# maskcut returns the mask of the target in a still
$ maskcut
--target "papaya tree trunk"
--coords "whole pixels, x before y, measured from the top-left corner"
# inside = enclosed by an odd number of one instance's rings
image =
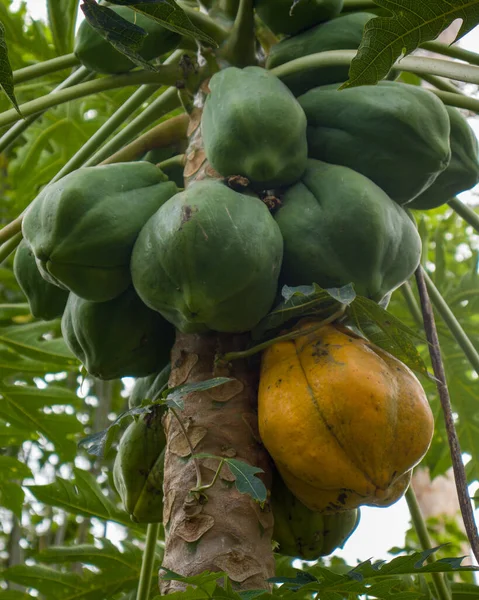
[[[205,491],[206,497],[189,492],[198,485],[198,474],[203,486],[213,482],[220,460],[213,458],[191,459],[191,451],[236,459],[265,470],[261,477],[269,491],[271,480],[271,464],[258,435],[256,406],[258,369],[250,367],[245,361],[236,361],[227,367],[215,365],[215,354],[244,349],[246,337],[213,333],[200,335],[178,333],[172,352],[170,386],[202,381],[217,377],[229,377],[233,381],[205,391],[191,393],[185,398],[183,411],[175,411],[182,423],[170,410],[164,420],[167,439],[164,479],[164,518],[166,545],[163,566],[184,576],[190,576],[206,571],[225,571],[239,589],[268,589],[267,579],[275,574],[271,542],[273,519],[268,502],[263,507],[248,495],[239,492],[234,483],[234,476],[225,464],[213,486]],[[178,582],[162,580],[160,587],[164,595],[183,588]]]

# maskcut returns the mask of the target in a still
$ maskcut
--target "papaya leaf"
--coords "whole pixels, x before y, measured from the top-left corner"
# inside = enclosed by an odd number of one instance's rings
[[[232,473],[235,477],[235,484],[238,491],[243,494],[248,494],[256,501],[261,503],[266,501],[267,495],[267,491],[265,486],[261,480],[255,475],[265,472],[261,469],[250,465],[240,460],[230,458],[226,458],[225,462],[229,467]]]
[[[305,317],[315,317],[322,319],[332,315],[340,309],[342,305],[348,305],[356,298],[353,286],[349,284],[341,288],[326,290],[314,283],[312,285],[295,287],[283,286],[282,291],[283,301],[266,316],[260,322],[252,331],[252,339],[258,340],[264,337],[267,333],[285,326],[288,322]]]
[[[110,9],[106,7],[98,5],[95,0],[83,0],[81,7],[86,19],[91,26],[118,51],[127,56],[135,64],[142,67],[146,70],[153,71],[157,70],[153,65],[144,60],[138,52],[141,48],[147,33],[145,30],[133,23],[131,23]]]
[[[25,494],[20,484],[7,481],[2,481],[2,484],[0,488],[0,505],[9,510],[21,521]]]
[[[135,10],[159,22],[166,28],[178,33],[206,43],[211,46],[217,47],[218,45],[213,38],[206,34],[193,24],[184,10],[173,0],[145,0],[141,4],[134,0],[111,0],[112,4],[130,6]],[[94,0],[87,0],[90,2]]]
[[[63,0],[60,2],[57,0],[47,0],[47,6],[48,20],[54,43],[58,53],[61,55],[72,51],[79,0]]]
[[[12,456],[0,455],[0,481],[5,481],[20,480],[26,478],[33,478],[30,468],[15,457]]]
[[[0,22],[0,85],[11,102],[20,116],[23,118],[15,96],[14,89],[13,76],[8,54],[8,50],[5,38],[5,28],[2,22]]]
[[[204,381],[185,384],[180,385],[172,388],[168,388],[162,392],[162,397],[163,401],[168,407],[180,410],[184,410],[184,403],[183,401],[186,396],[191,393],[204,391],[216,387],[220,386],[231,381],[231,378],[221,377],[216,377]]]
[[[425,376],[430,377],[424,362],[411,338],[419,338],[418,334],[373,301],[367,298],[358,296],[348,308],[348,313],[354,324],[362,334],[377,346],[385,350],[405,364],[412,370]]]
[[[349,73],[349,79],[341,88],[377,83],[387,75],[395,62],[401,55],[408,55],[423,43],[434,39],[456,19],[462,19],[462,24],[455,41],[459,40],[479,23],[479,0],[374,0],[375,4],[391,13],[391,16],[372,18],[365,26],[362,41],[357,53],[352,62]]]
[[[63,509],[72,514],[114,521],[128,527],[137,527],[131,521],[128,514],[124,510],[119,510],[109,498],[105,496],[94,475],[78,468],[74,468],[73,472],[75,477],[74,481],[58,478],[52,484],[42,485],[26,486],[36,499],[43,503]]]

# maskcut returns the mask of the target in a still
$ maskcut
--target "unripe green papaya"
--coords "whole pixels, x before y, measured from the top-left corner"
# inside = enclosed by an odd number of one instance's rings
[[[364,25],[376,15],[369,13],[359,12],[340,16],[282,41],[272,47],[266,64],[268,70],[288,62],[312,54],[334,50],[354,50],[358,48],[362,39]],[[339,66],[335,65],[304,70],[282,77],[282,80],[297,97],[310,89],[323,85],[342,82],[348,80],[349,65]]]
[[[406,204],[426,189],[449,164],[451,154],[449,141],[450,127],[448,114],[442,102],[431,92],[420,87],[392,81],[384,81],[377,85],[353,87],[341,90],[314,88],[298,99],[308,118],[308,145],[310,157],[331,163],[349,167],[371,179],[399,204]]]
[[[338,548],[343,548],[346,542],[358,526],[360,518],[360,511],[355,509],[333,514],[325,514],[312,511],[299,501],[285,485],[277,471],[274,476],[271,497],[271,503],[274,519],[274,527],[273,538],[279,545],[277,552],[289,556],[297,557],[307,560],[314,560],[332,553]]]
[[[255,0],[255,8],[260,18],[274,33],[294,35],[303,30],[338,16],[341,11],[343,4],[343,0],[300,0],[297,4],[293,6],[293,0]]]
[[[127,512],[133,521],[144,523],[162,522],[163,508],[163,479],[166,438],[161,422],[161,418],[164,411],[163,407],[155,406],[151,412],[140,416],[128,426],[122,436],[118,447],[113,469],[113,478],[115,487]]]
[[[30,308],[31,314],[36,318],[47,320],[54,319],[62,315],[68,298],[68,292],[46,281],[41,275],[37,267],[33,252],[25,240],[22,240],[17,248],[15,255],[13,268],[15,277],[20,287],[27,298]]]
[[[152,373],[151,375],[137,379],[129,397],[129,407],[130,409],[140,405],[146,399],[153,401],[168,385],[168,381],[171,370],[171,366],[169,362],[159,373]]]
[[[281,281],[290,286],[317,284],[324,288],[340,287],[353,282],[357,294],[379,301],[409,278],[418,266],[421,254],[421,239],[414,224],[402,207],[395,203],[372,181],[349,168],[309,159],[307,169],[301,181],[288,189],[282,198],[282,204],[274,216],[284,239],[284,252]]]
[[[93,302],[84,300],[71,292],[61,322],[63,336],[70,349],[83,364],[90,374],[101,379],[113,379],[125,376],[143,377],[156,371],[169,360],[169,353],[174,341],[174,331],[170,324],[158,314],[145,306],[131,287],[118,297],[108,302]]]
[[[417,197],[408,204],[408,208],[426,210],[436,208],[444,204],[458,194],[475,186],[479,180],[478,141],[474,132],[466,120],[455,107],[446,106],[451,125],[450,136],[451,158],[449,165],[439,175],[431,185]]]
[[[44,279],[64,288],[85,299],[98,302],[111,300],[126,290],[131,283],[129,265],[133,245],[143,225],[162,204],[177,192],[177,187],[155,166],[147,162],[134,162],[82,168],[45,187],[28,208],[22,226],[24,236],[34,252],[38,267]]]
[[[282,239],[279,229],[265,204],[256,197],[240,194],[217,181],[205,180],[193,184],[166,202],[144,226],[134,247],[131,264],[133,283],[137,292],[147,306],[158,311],[178,329],[186,333],[204,332],[208,330],[223,332],[239,332],[251,330],[268,311],[274,301],[282,254]]]
[[[126,72],[138,66],[125,55],[120,52],[94,29],[85,19],[80,25],[75,39],[74,52],[82,65],[95,72],[111,74]],[[142,58],[148,61],[175,49],[180,42],[181,36],[177,33],[165,28],[158,22],[126,6],[111,6],[111,10],[124,19],[142,28],[148,34],[137,52]]]
[[[303,111],[289,90],[278,78],[260,67],[247,67],[243,69],[230,67],[215,73],[209,83],[210,93],[207,97],[202,117],[201,127],[206,157],[216,171],[224,177],[239,175],[246,177],[255,189],[263,190],[292,184],[300,178],[305,169],[307,156],[306,119]]]

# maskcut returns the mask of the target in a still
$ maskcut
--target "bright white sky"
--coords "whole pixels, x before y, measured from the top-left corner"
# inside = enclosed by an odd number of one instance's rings
[[[409,512],[405,499],[386,509],[363,508],[361,512],[361,521],[356,531],[348,542],[344,550],[335,552],[335,555],[342,557],[352,565],[356,559],[363,561],[370,558],[379,559],[387,558],[387,550],[395,545],[401,547],[404,543],[404,535],[409,526]],[[25,0],[32,18],[46,19],[46,0]],[[473,31],[461,39],[461,46],[472,51],[479,52],[479,26],[477,31]],[[122,539],[123,535],[117,526],[108,528],[108,537],[114,542]],[[479,119],[473,119],[471,124],[479,136]],[[20,5],[21,0],[14,0],[13,9]],[[471,486],[471,496],[479,486]],[[476,511],[476,518],[479,518],[479,511]]]

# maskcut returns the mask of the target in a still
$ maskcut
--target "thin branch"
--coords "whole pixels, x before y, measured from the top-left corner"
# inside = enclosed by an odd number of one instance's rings
[[[186,136],[189,119],[186,114],[182,114],[164,121],[100,163],[102,165],[135,160],[142,155],[152,149],[168,147],[174,143],[186,138]]]
[[[23,218],[23,213],[16,218],[0,230],[0,245],[5,243],[21,231],[22,222]]]
[[[432,85],[439,90],[461,95],[465,95],[458,87],[447,79],[444,78],[426,74],[425,73],[420,76],[424,81]]]
[[[98,164],[105,160],[120,149],[127,143],[138,135],[146,128],[166,114],[178,108],[180,105],[176,88],[169,88],[157,98],[139,115],[120,131],[110,140],[85,162],[83,166],[93,166]]]
[[[72,53],[44,61],[13,71],[13,81],[14,85],[27,81],[65,69],[79,65],[80,63],[79,59]]]
[[[479,215],[473,210],[469,207],[463,203],[457,198],[452,198],[448,203],[451,208],[471,226],[474,228],[477,233],[479,233]]]
[[[407,281],[399,288],[405,300],[411,314],[416,323],[419,327],[423,327],[423,320],[421,310],[412,291],[409,281]]]
[[[423,275],[432,303],[453,336],[457,343],[463,351],[475,371],[479,374],[479,354],[464,330],[453,313],[426,271],[423,271]]]
[[[175,85],[180,76],[176,66],[159,66],[159,72],[137,71],[130,73],[105,77],[71,87],[36,99],[25,103],[19,106],[24,118],[73,100],[115,89],[143,84]],[[0,127],[12,124],[18,121],[22,118],[14,108],[0,114]]]
[[[0,153],[6,149],[23,133],[27,130],[29,126],[37,120],[43,113],[38,113],[16,123],[0,137]],[[51,95],[63,89],[70,87],[95,76],[89,70],[84,67],[80,67],[50,92]]]
[[[153,569],[155,558],[156,544],[158,537],[160,527],[160,523],[149,523],[147,527],[146,542],[145,548],[143,554],[139,583],[136,600],[148,600],[150,593]]]
[[[6,242],[0,246],[0,264],[4,262],[14,251],[20,243],[23,237],[22,232],[20,231],[12,237]]]
[[[462,94],[448,92],[440,90],[430,90],[437,96],[442,100],[444,104],[455,107],[469,110],[473,112],[479,113],[479,100]]]
[[[434,41],[422,43],[421,48],[435,53],[444,55],[453,58],[465,61],[473,65],[479,66],[479,54],[464,49],[454,45],[447,45]]]
[[[439,76],[470,83],[479,84],[479,67],[474,65],[459,63],[448,60],[418,56],[407,56],[396,62],[392,67],[398,70],[414,73]],[[272,69],[271,72],[280,78],[299,72],[303,72],[320,67],[349,65],[351,61],[356,55],[356,50],[333,50],[309,55],[290,61]]]
[[[441,356],[439,341],[432,308],[427,289],[424,269],[420,266],[416,271],[416,279],[420,297],[426,335],[429,343],[429,350],[434,373],[437,380],[437,388],[444,416],[454,473],[457,492],[462,516],[468,538],[475,558],[479,562],[479,540],[477,528],[474,519],[474,515],[468,491],[467,480],[457,433],[455,429],[453,415],[444,367]]]
[[[426,523],[423,516],[412,485],[410,485],[406,493],[406,499],[411,516],[412,523],[417,534],[421,547],[425,551],[430,550],[434,547],[429,536]],[[445,581],[443,573],[431,573],[431,574],[436,591],[438,600],[451,600],[451,595]],[[432,555],[428,557],[427,562],[434,562]]]

